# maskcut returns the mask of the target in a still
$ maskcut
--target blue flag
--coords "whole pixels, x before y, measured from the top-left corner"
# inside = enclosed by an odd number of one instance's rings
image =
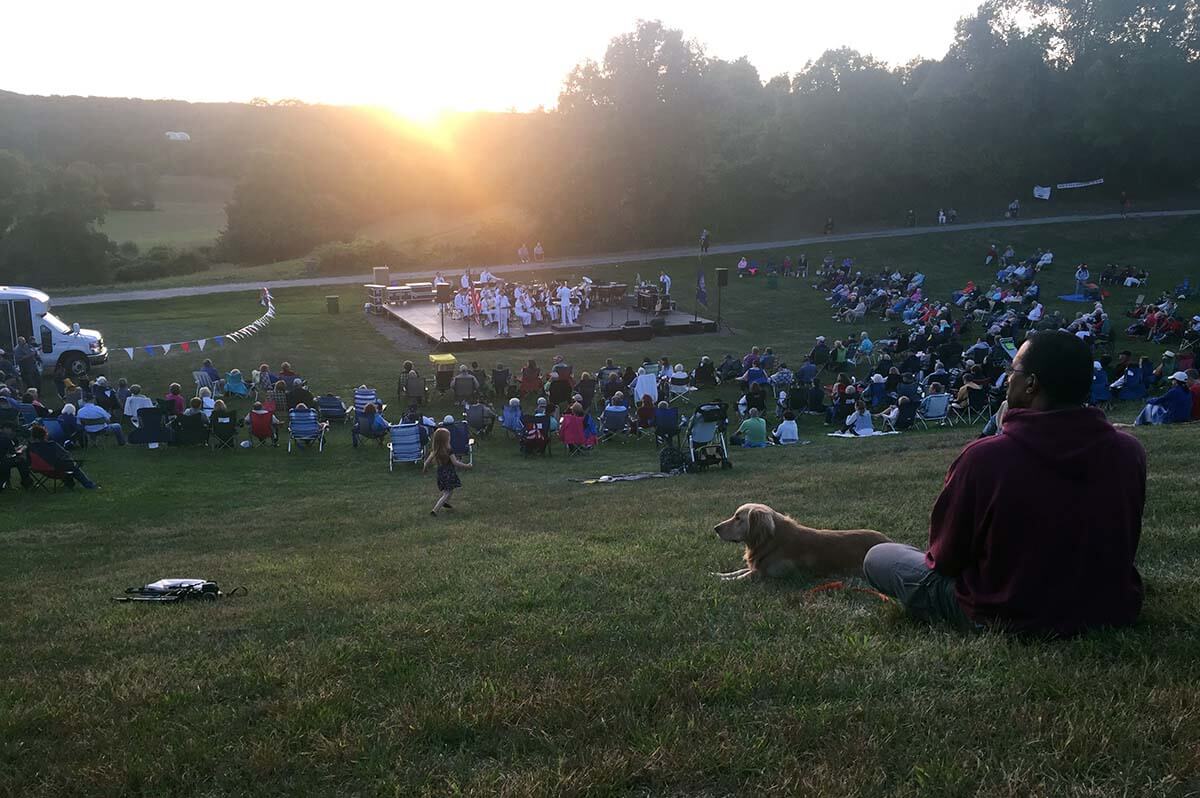
[[[703,268],[698,268],[697,279],[696,299],[698,303],[707,307],[707,301],[706,282]]]
[[[154,355],[155,351],[155,347],[150,345],[144,347],[144,351],[149,355]]]

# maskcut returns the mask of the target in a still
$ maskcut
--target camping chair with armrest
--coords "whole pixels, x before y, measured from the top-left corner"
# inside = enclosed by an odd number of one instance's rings
[[[687,425],[688,448],[685,454],[692,470],[705,470],[709,465],[718,464],[723,468],[732,468],[732,462],[729,457],[725,433],[728,423],[728,409],[722,401],[704,403],[698,406]]]
[[[523,398],[528,395],[540,396],[543,390],[543,383],[539,369],[535,368],[525,367],[522,371],[518,392],[519,396]]]
[[[467,374],[461,374],[451,378],[451,391],[453,398],[456,403],[466,403],[471,401],[476,398],[479,393],[479,389],[477,386],[477,380],[473,379],[473,375]]]
[[[545,427],[536,423],[534,415],[522,415],[522,422],[523,429],[519,439],[519,448],[522,455],[537,454],[545,454],[545,450],[551,445],[548,436],[544,433]]]
[[[144,407],[139,409],[137,415],[139,425],[130,433],[129,443],[139,445],[156,446],[173,442],[175,435],[174,431],[167,423],[167,415],[160,407]]]
[[[562,409],[564,405],[570,402],[572,397],[572,388],[570,382],[561,377],[550,381],[547,397],[550,405]]]
[[[954,408],[954,414],[956,418],[962,420],[969,425],[975,423],[986,423],[992,414],[987,389],[981,388],[967,388],[967,404],[963,409]]]
[[[34,442],[27,447],[27,454],[30,476],[32,480],[34,490],[39,489],[49,493],[55,493],[60,485],[65,485],[71,477],[71,473],[74,467],[81,465],[80,461],[71,460],[70,463],[60,461],[52,444],[48,445]]]
[[[465,413],[465,419],[473,435],[481,437],[489,435],[487,411],[490,407],[481,403],[476,403],[469,406]],[[494,425],[496,419],[492,419]]]
[[[155,398],[155,407],[163,412],[167,424],[172,423],[173,419],[178,415],[176,403],[172,400],[163,397]]]
[[[194,371],[192,374],[195,385],[195,396],[199,396],[201,388],[208,388],[213,397],[221,396],[222,394],[217,385],[206,371]]]
[[[398,377],[398,399],[406,401],[408,405],[424,405],[427,400],[427,387],[425,381],[414,368]]]
[[[82,442],[85,448],[101,448],[109,435],[108,427],[108,423],[100,419],[90,420],[77,420],[78,428],[82,436]]]
[[[624,442],[633,438],[636,433],[632,431],[633,423],[627,409],[611,410],[606,408],[602,414],[599,441],[603,443],[618,437]]]
[[[336,421],[343,424],[349,419],[349,411],[342,399],[338,396],[324,395],[317,398],[317,409],[319,421],[330,422]]]
[[[495,394],[498,399],[508,397],[509,386],[511,379],[511,375],[509,369],[493,369],[491,376],[491,380]]]
[[[1107,375],[1103,369],[1096,369],[1093,374],[1093,378],[1090,391],[1089,404],[1106,410],[1111,406],[1112,394]]]
[[[669,403],[691,404],[690,394],[697,389],[691,385],[688,375],[682,376],[672,376],[668,383]]]
[[[290,411],[288,429],[289,437],[287,450],[291,453],[294,442],[297,450],[315,445],[319,452],[323,452],[326,427],[318,418],[316,411],[309,409],[304,411],[296,410]]]
[[[238,421],[233,411],[227,409],[223,411],[214,410],[210,416],[210,428],[211,432],[209,440],[213,452],[225,448],[236,449],[238,445]]]
[[[380,401],[376,389],[369,387],[355,389],[354,394],[354,411],[359,414],[362,414],[368,404],[375,404],[378,412],[383,413],[386,409],[386,405]]]
[[[200,413],[177,417],[177,431],[174,442],[178,446],[209,446],[210,429],[204,416]]]
[[[468,424],[464,421],[458,421],[446,426],[450,433],[450,444],[451,452],[462,461],[463,457],[468,464],[473,464],[473,455],[476,441],[471,436]]]
[[[368,417],[365,413],[360,414],[356,411],[352,411],[354,416],[354,424],[357,428],[359,437],[375,441],[378,445],[382,446],[386,444],[389,437],[389,432],[390,424],[377,431],[368,427],[366,422]],[[377,414],[375,418],[381,418]]]
[[[241,373],[236,373],[229,372],[225,378],[225,394],[231,396],[236,396],[240,398],[249,398],[251,390],[249,386],[244,381]]]
[[[401,463],[421,463],[424,457],[424,452],[419,423],[403,423],[390,426],[387,447],[389,458],[389,472],[393,471],[396,464]]]
[[[570,457],[585,451],[587,441],[584,429],[584,417],[569,413],[561,419],[559,430],[559,437]]]
[[[913,421],[924,429],[928,429],[928,423],[934,423],[941,425],[953,426],[953,420],[950,414],[951,398],[949,394],[943,393],[925,397],[928,401],[926,409],[922,412],[919,405]]]
[[[250,420],[250,434],[257,446],[275,445],[277,433],[275,429],[276,425],[276,419],[273,413],[264,410],[262,411],[253,411],[249,414]]]
[[[435,374],[434,387],[440,395],[444,395],[451,390],[454,374],[451,370],[438,370]]]
[[[654,426],[656,442],[660,445],[664,445],[669,442],[678,448],[680,443],[681,423],[679,408],[674,407],[656,408]]]
[[[16,405],[17,423],[18,429],[23,429],[27,431],[38,422],[39,418],[36,408],[31,403],[20,403]]]

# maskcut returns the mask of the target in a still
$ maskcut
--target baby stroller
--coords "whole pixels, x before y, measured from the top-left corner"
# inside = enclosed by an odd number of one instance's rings
[[[728,469],[734,467],[729,457],[725,434],[728,423],[728,407],[725,402],[718,400],[699,405],[689,421],[687,433],[688,437],[688,470],[693,471],[702,471],[713,465],[719,464],[722,469]]]

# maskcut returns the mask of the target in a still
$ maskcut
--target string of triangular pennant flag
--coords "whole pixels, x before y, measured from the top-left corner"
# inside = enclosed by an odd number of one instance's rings
[[[121,347],[132,361],[139,350],[149,356],[154,356],[159,353],[166,355],[176,347],[186,353],[191,352],[194,346],[202,353],[210,342],[219,347],[242,341],[266,328],[277,315],[273,297],[268,289],[264,287],[261,291],[260,303],[266,307],[266,312],[256,320],[236,331],[206,338],[191,339],[184,341],[128,347]]]

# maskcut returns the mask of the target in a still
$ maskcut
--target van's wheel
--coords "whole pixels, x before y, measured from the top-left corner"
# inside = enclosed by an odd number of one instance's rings
[[[89,370],[89,364],[85,357],[78,355],[68,356],[65,365],[65,370],[70,377],[75,378],[83,377],[87,375]]]

